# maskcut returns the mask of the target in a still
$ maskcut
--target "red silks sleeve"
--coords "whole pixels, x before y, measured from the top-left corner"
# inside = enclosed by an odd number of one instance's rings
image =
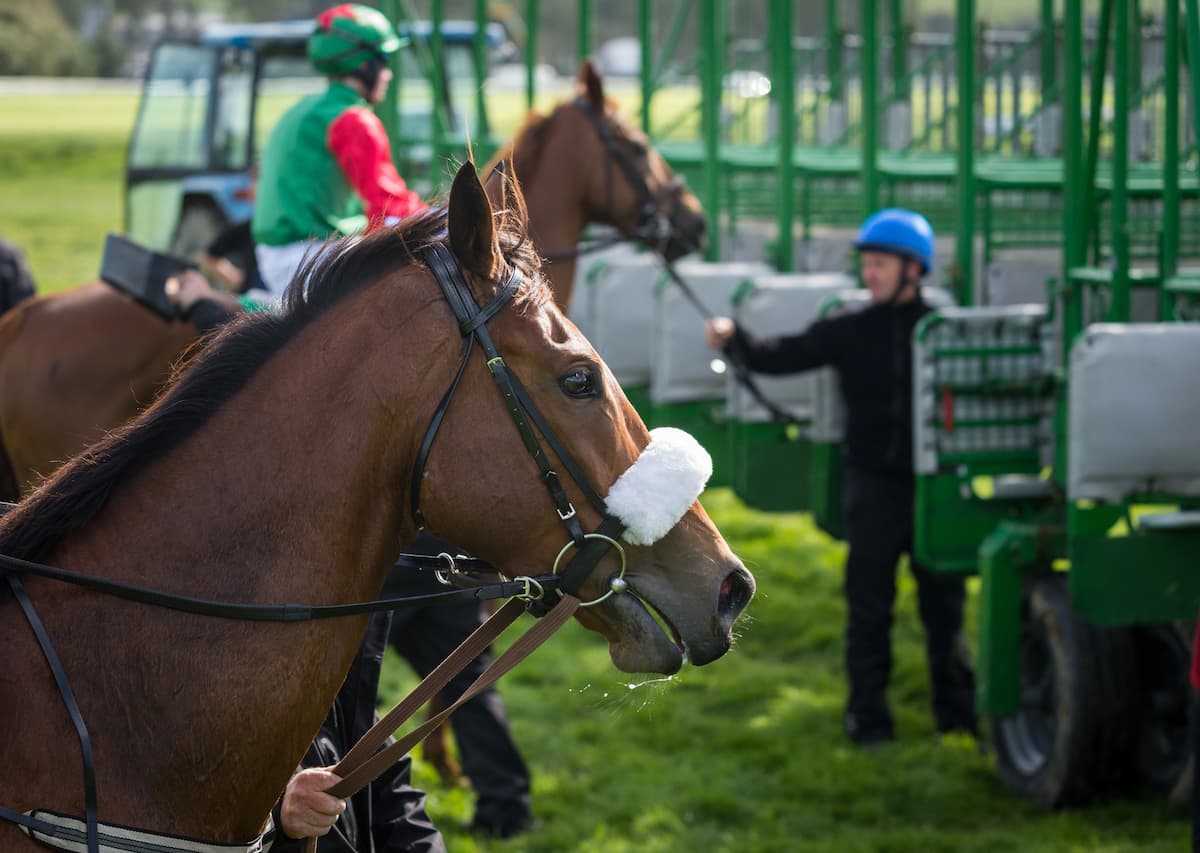
[[[391,157],[390,145],[382,123],[376,115],[365,107],[353,107],[342,114],[330,124],[327,136],[328,145],[350,184],[362,199],[370,228],[378,227],[388,217],[403,218],[427,207],[417,194],[410,190],[396,170]]]

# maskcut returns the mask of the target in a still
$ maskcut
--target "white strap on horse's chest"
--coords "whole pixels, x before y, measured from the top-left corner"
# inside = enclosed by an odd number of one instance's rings
[[[273,843],[274,833],[273,821],[269,819],[263,834],[252,842],[238,843],[215,843],[198,841],[182,837],[155,833],[99,822],[99,853],[268,853]],[[49,847],[74,853],[88,853],[86,823],[79,818],[41,810],[25,812],[30,817],[50,825],[45,831],[21,826],[22,830],[33,839]]]

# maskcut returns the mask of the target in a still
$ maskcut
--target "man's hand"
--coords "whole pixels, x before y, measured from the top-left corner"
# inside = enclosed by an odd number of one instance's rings
[[[707,345],[714,350],[723,350],[735,333],[735,323],[730,317],[716,317],[707,321],[705,325],[705,337]]]
[[[199,256],[199,264],[205,274],[217,280],[218,284],[235,293],[242,291],[246,273],[225,257],[211,255],[203,251]]]
[[[340,781],[340,777],[325,769],[317,768],[307,768],[299,771],[291,778],[284,792],[280,813],[280,821],[283,832],[291,838],[321,837],[327,834],[338,818],[346,810],[346,801],[330,795],[325,791]]]
[[[168,298],[185,313],[199,300],[203,298],[214,298],[217,292],[199,272],[189,269],[167,279],[164,286],[164,290]]]

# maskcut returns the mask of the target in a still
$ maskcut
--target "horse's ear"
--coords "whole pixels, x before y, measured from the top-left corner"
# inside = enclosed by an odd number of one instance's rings
[[[582,63],[579,73],[579,81],[583,89],[584,94],[592,107],[598,114],[603,115],[606,109],[606,103],[602,80],[592,60],[588,59]]]
[[[455,176],[450,193],[448,205],[448,228],[450,245],[463,268],[485,279],[491,279],[498,262],[499,249],[493,218],[493,210],[487,194],[480,182],[474,163],[468,161],[461,166]]]

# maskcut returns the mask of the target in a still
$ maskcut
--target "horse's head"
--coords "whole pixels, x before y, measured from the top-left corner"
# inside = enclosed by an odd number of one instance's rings
[[[591,208],[610,224],[640,240],[671,261],[702,248],[706,237],[706,219],[699,201],[670,167],[644,134],[621,116],[604,92],[602,80],[590,59],[582,64],[579,74],[579,93],[568,116],[580,127],[566,138],[583,147],[582,155],[594,166],[588,171],[588,198]]]
[[[545,421],[536,431],[547,461],[563,484],[584,532],[598,529],[603,516],[568,473],[566,464],[550,447],[548,432],[556,436],[585,479],[627,528],[622,546],[627,559],[626,589],[581,612],[581,622],[607,637],[613,662],[624,671],[675,672],[687,655],[694,664],[709,663],[730,648],[733,622],[754,594],[754,580],[732,553],[696,499],[706,475],[707,454],[680,434],[652,437],[595,351],[555,304],[538,273],[535,256],[525,242],[523,204],[515,185],[509,189],[503,209],[495,213],[470,164],[456,175],[448,206],[449,243],[481,307],[497,297],[516,264],[526,279],[511,301],[486,326],[504,365],[472,354],[424,470],[419,503],[430,530],[491,562],[508,576],[546,574],[572,537],[544,481],[546,477],[524,443],[492,374],[498,369],[511,371]],[[620,570],[618,551],[610,549],[579,591],[584,602],[603,596]],[[459,336],[447,323],[446,335]]]
[[[601,79],[590,61],[580,67],[578,95],[559,104],[547,115],[531,114],[510,145],[501,150],[489,169],[490,178],[507,171],[520,181],[529,195],[531,231],[545,257],[555,260],[573,257],[575,244],[587,222],[611,224],[629,239],[637,240],[672,260],[703,247],[706,234],[706,220],[700,203],[643,134],[620,115],[614,102],[606,97]],[[489,190],[499,186],[489,182]]]

